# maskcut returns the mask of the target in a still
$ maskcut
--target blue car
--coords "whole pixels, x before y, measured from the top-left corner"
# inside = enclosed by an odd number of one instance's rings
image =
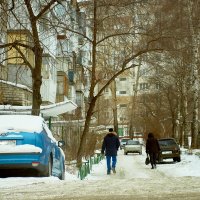
[[[42,117],[38,116],[26,115],[0,115],[0,171],[10,169],[30,170],[36,172],[37,175],[47,177],[51,176],[55,176],[64,181],[65,175],[65,157],[64,153],[61,148],[65,143],[62,141],[57,141],[53,136],[47,125]]]

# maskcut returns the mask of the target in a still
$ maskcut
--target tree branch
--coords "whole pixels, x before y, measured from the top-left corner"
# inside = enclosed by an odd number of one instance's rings
[[[35,20],[38,20],[45,12],[46,14],[46,11],[50,10],[51,6],[58,1],[56,0],[51,0],[49,3],[44,6],[43,7],[43,8],[37,16],[35,16]]]
[[[113,37],[125,35],[133,35],[133,33],[125,32],[127,33],[120,33],[112,34],[110,35],[105,37],[97,42],[97,44],[98,44],[104,41],[105,40],[110,38]]]
[[[12,46],[15,48],[20,55],[21,56],[21,60],[22,58],[24,62],[31,70],[32,72],[33,68],[29,61],[27,60],[25,56],[17,45]]]
[[[61,21],[60,25],[61,24],[65,26],[60,26],[58,24],[57,27],[62,28],[68,31],[76,34],[82,36],[86,39],[91,43],[92,43],[92,40],[84,34],[80,33],[82,32],[74,31],[74,30],[67,27],[65,25],[65,23],[64,25]]]
[[[126,68],[123,68],[111,77],[108,81],[99,91],[95,97],[96,97],[100,96],[105,89],[110,83],[114,81],[116,77],[117,77],[125,71],[127,70],[135,67],[139,65],[137,65],[134,64]]]
[[[15,7],[15,5],[14,0],[12,0],[12,4],[11,8],[10,8],[7,10],[12,11]]]
[[[30,46],[19,42],[20,41],[15,40],[17,41],[14,41],[14,42],[1,45],[0,44],[0,48],[2,48],[11,47],[11,48],[17,45],[18,46],[19,46],[29,49],[33,51],[34,50],[33,47]]]

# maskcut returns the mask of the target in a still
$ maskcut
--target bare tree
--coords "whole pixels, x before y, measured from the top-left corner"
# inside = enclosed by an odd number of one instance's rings
[[[31,41],[17,38],[12,39],[11,41],[4,44],[0,44],[0,48],[4,48],[9,54],[9,51],[13,51],[17,52],[17,60],[21,59],[23,64],[30,68],[32,79],[32,87],[33,91],[32,100],[32,115],[39,115],[40,111],[40,106],[42,102],[40,91],[41,86],[42,82],[42,77],[41,73],[42,65],[43,49],[42,40],[40,35],[39,26],[40,21],[45,14],[57,3],[57,0],[46,1],[42,3],[38,1],[34,3],[28,0],[17,1],[13,0],[5,6],[5,2],[1,1],[0,5],[7,17],[8,22],[4,24],[7,29],[15,29],[17,27],[21,27],[22,35],[24,34],[22,30],[26,30],[30,33],[31,37]],[[27,51],[31,51],[34,55],[34,60],[33,65],[29,60],[26,55]],[[12,59],[15,57],[9,57],[6,59]],[[15,20],[15,27],[12,26]],[[7,26],[9,23],[11,26]],[[13,21],[10,21],[12,18]],[[20,12],[19,7],[21,10]]]
[[[192,56],[192,60],[191,64],[192,70],[193,91],[194,105],[193,111],[192,128],[192,146],[193,148],[197,148],[198,131],[199,133],[198,127],[199,115],[198,117],[199,111],[198,105],[199,103],[199,96],[198,92],[199,88],[199,81],[198,77],[199,71],[199,64],[200,58],[199,54],[200,36],[198,29],[196,26],[197,25],[195,19],[196,21],[197,14],[199,15],[200,8],[199,10],[200,5],[199,1],[193,1],[193,2],[188,0],[187,2],[188,12],[189,29],[191,34],[191,38],[192,52],[191,51]]]
[[[171,120],[170,126],[172,127],[170,134],[178,139],[181,145],[187,146],[188,144],[187,137],[192,133],[194,143],[197,142],[198,132],[198,83],[197,75],[199,70],[198,66],[199,58],[198,50],[196,49],[199,43],[199,33],[197,24],[199,17],[199,5],[198,1],[159,1],[160,5],[155,14],[157,21],[152,27],[152,32],[156,31],[174,39],[170,40],[163,40],[162,44],[168,51],[162,57],[156,54],[151,54],[151,58],[149,57],[146,61],[152,66],[158,68],[161,73],[157,73],[150,81],[152,84],[157,82],[161,85],[159,92],[165,96],[162,103],[163,109],[160,111],[164,114],[163,119]],[[165,110],[171,111],[166,113]],[[176,24],[173,22],[176,21]]]
[[[120,26],[120,30],[112,31],[108,30],[102,33],[99,29],[104,25],[112,24],[112,28],[115,24],[113,20],[114,15],[117,19],[117,15],[114,11],[118,10],[115,8],[114,10],[114,4],[120,10],[120,6],[125,7],[123,6],[127,4],[115,4],[113,2],[111,7],[108,1],[107,5],[104,1],[98,1],[94,0],[92,6],[93,10],[92,13],[93,15],[92,20],[93,24],[92,29],[92,39],[89,39],[92,44],[92,60],[91,77],[91,81],[89,97],[89,107],[86,115],[86,119],[84,129],[82,134],[81,141],[77,156],[77,160],[78,166],[80,166],[86,142],[86,139],[89,131],[90,121],[94,111],[97,100],[105,89],[107,87],[114,81],[116,77],[123,73],[127,70],[129,70],[137,65],[137,58],[144,54],[148,52],[155,51],[161,51],[164,49],[151,44],[155,43],[160,40],[162,36],[151,38],[153,37],[146,37],[143,41],[142,45],[138,46],[137,44],[133,49],[132,46],[132,39],[135,34],[130,27],[123,32]],[[97,78],[98,68],[98,53],[102,46],[105,50],[105,46],[110,46],[110,50],[111,48],[113,53],[114,51],[123,52],[125,53],[116,55],[120,61],[116,67],[113,63],[109,63],[110,68],[105,68],[106,65],[99,71],[104,70],[107,74],[108,79],[104,85],[97,91],[95,89],[96,85],[101,81]],[[110,15],[101,14],[100,12],[104,7]],[[118,38],[118,42],[120,39],[124,41],[123,45],[121,46],[115,42]],[[108,57],[108,59],[116,59],[110,55],[112,57]],[[129,42],[129,44],[125,49],[125,45]],[[132,3],[136,3],[133,0]],[[125,51],[126,48],[129,51]],[[104,54],[107,56],[110,54]],[[129,2],[129,6],[131,5]]]

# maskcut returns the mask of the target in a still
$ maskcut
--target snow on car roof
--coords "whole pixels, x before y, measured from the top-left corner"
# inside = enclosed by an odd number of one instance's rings
[[[46,132],[49,137],[50,138],[54,141],[56,142],[56,140],[53,136],[47,125],[44,120],[41,116],[27,115],[0,115],[0,134],[7,132],[16,132],[14,133],[21,132],[30,132],[41,133],[41,132],[44,128]]]
[[[27,115],[0,115],[0,133],[2,133],[6,131],[22,132],[33,132],[40,133],[43,129],[43,124],[44,120],[43,118],[39,116]]]

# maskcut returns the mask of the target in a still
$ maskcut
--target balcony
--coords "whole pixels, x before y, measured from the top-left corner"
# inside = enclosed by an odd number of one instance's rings
[[[83,83],[80,82],[76,84],[76,91],[79,91],[84,92],[84,87]]]
[[[68,70],[68,79],[70,84],[74,84],[75,82],[75,74],[74,70]]]

